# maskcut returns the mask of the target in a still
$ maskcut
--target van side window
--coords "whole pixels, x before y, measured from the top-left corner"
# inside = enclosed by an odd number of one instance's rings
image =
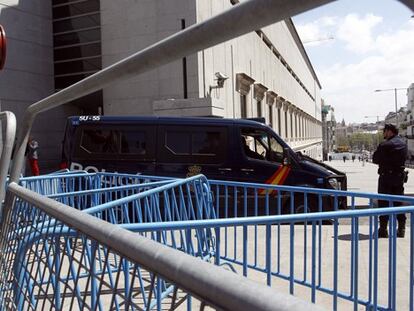
[[[123,131],[121,135],[121,153],[124,154],[131,154],[144,155],[147,153],[146,148],[147,150],[147,145],[145,132],[135,131]]]
[[[274,137],[270,135],[266,132],[262,130],[255,129],[243,128],[241,132],[241,139],[242,147],[246,157],[254,159],[270,161],[280,163],[283,161],[283,148]]]
[[[156,131],[156,127],[147,125],[134,126],[132,125],[119,125],[96,124],[92,125],[79,126],[75,135],[74,150],[73,157],[79,161],[83,159],[94,160],[126,160],[139,159],[145,161],[150,161],[154,160],[155,154],[155,139]]]
[[[160,128],[160,141],[164,141],[164,144],[160,148],[159,156],[160,161],[182,163],[204,163],[206,164],[221,163],[226,160],[227,146],[227,127],[205,126],[181,126],[169,125]]]
[[[81,139],[80,147],[84,150],[89,153],[115,153],[119,152],[119,131],[114,130],[96,129],[89,129],[83,131]]]
[[[269,136],[270,142],[270,148],[271,150],[269,156],[269,160],[275,162],[282,163],[283,161],[283,148],[279,143],[273,136]]]
[[[220,140],[220,132],[200,132],[192,134],[192,154],[215,156],[219,152]]]
[[[197,132],[193,133],[181,132],[166,132],[166,140],[165,145],[173,154],[180,155],[194,155],[215,156],[219,152],[220,140],[220,132],[212,132]]]
[[[181,132],[167,132],[166,135],[165,140],[165,144],[166,148],[170,150],[173,154],[180,155],[190,155],[191,153],[191,133]]]

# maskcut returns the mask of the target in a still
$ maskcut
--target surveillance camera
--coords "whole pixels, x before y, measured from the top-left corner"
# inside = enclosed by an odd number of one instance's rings
[[[228,79],[228,76],[223,73],[219,72],[216,72],[215,75],[218,80],[224,80]]]

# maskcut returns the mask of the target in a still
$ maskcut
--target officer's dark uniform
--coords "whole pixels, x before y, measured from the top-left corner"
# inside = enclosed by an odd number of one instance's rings
[[[407,153],[407,145],[399,135],[397,130],[394,125],[386,124],[384,130],[391,129],[395,134],[395,135],[381,143],[373,155],[373,162],[379,165],[378,174],[379,174],[378,189],[378,193],[401,195],[404,195],[404,172]],[[404,237],[405,227],[406,218],[405,214],[397,214],[398,224],[398,236]],[[387,228],[388,220],[388,216],[380,216],[380,223],[379,236],[384,237],[388,236]],[[380,200],[378,203],[379,207],[385,207],[389,206],[389,202]],[[396,202],[394,206],[400,206],[401,202]]]

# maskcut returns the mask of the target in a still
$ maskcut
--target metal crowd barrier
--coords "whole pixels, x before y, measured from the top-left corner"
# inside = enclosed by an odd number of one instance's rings
[[[185,179],[175,179],[152,176],[104,173],[72,173],[25,178],[21,179],[21,184],[48,197],[128,230],[137,232],[151,239],[191,255],[221,266],[227,266],[245,276],[252,276],[270,286],[286,281],[288,295],[299,291],[302,297],[304,288],[309,288],[310,302],[317,303],[317,297],[331,297],[333,310],[363,306],[370,310],[389,310],[412,308],[413,230],[410,226],[410,233],[402,247],[409,257],[397,256],[396,220],[394,215],[403,212],[410,214],[409,221],[413,220],[414,198],[410,197],[319,189],[219,181],[208,181],[201,175]],[[20,202],[11,222],[18,225],[8,235],[8,241],[25,240],[19,236],[28,227],[33,226],[33,218],[40,222],[33,229],[53,236],[56,230],[63,230],[57,221],[43,218],[25,209],[25,205]],[[389,201],[389,206],[396,206],[402,203],[409,206],[380,209],[317,212],[326,210],[325,204],[334,203],[333,208],[337,210],[339,201],[345,197],[351,202],[350,208],[355,209],[355,200],[368,199],[372,208],[377,200]],[[29,234],[28,242],[5,251],[10,256],[5,262],[13,262],[13,254],[21,254],[30,246],[35,257],[41,244]],[[376,217],[381,214],[390,215],[390,238],[378,240],[377,235],[378,221]],[[21,270],[25,271],[23,280],[35,278],[40,268],[27,269],[28,262],[22,261],[15,275]],[[97,273],[106,277],[112,273],[102,270],[103,263],[109,255],[97,249]],[[398,272],[397,267],[402,260],[410,260],[410,273]],[[174,289],[161,281],[161,296],[165,299]],[[297,214],[295,199],[301,198],[304,214]],[[18,285],[26,289],[43,282],[33,281]],[[75,253],[69,242],[66,253]],[[67,276],[67,282],[76,280],[73,274]],[[65,232],[70,240],[75,231]],[[361,272],[360,266],[368,266],[365,272]],[[83,279],[90,274],[84,272]],[[53,187],[59,184],[67,187]]]
[[[215,242],[216,265],[232,265],[234,270],[245,276],[277,288],[280,292],[284,286],[286,293],[294,294],[299,292],[302,298],[307,296],[312,303],[320,304],[332,310],[404,310],[414,310],[413,296],[414,282],[414,228],[410,225],[407,240],[397,239],[396,231],[396,214],[408,213],[410,222],[414,222],[414,206],[404,207],[382,208],[316,213],[234,218],[163,223],[121,225],[122,227],[135,232],[156,232],[208,229],[212,229],[212,238]],[[390,235],[388,239],[378,239],[378,215],[390,215]],[[332,226],[319,226],[322,220],[332,221]],[[409,266],[408,270],[401,268],[402,263]]]
[[[238,185],[233,195],[207,193],[203,183],[189,186],[183,194],[177,189],[186,182],[166,179],[142,180],[145,184],[111,185],[108,179],[105,183],[93,184],[93,176],[61,173],[35,179],[18,180],[23,166],[26,145],[33,122],[38,114],[103,88],[111,83],[139,74],[254,30],[332,1],[328,0],[254,0],[246,1],[219,15],[182,31],[110,66],[30,106],[27,110],[19,133],[2,215],[0,243],[0,306],[6,310],[82,309],[103,310],[109,306],[113,309],[161,309],[164,300],[171,297],[171,309],[176,309],[185,299],[190,310],[192,305],[189,293],[200,300],[200,310],[206,305],[222,310],[310,310],[318,308],[244,279],[173,249],[164,247],[162,243],[178,248],[175,237],[190,250],[192,243],[209,243],[206,261],[213,256],[216,263],[229,258],[221,254],[220,227],[200,229],[205,235],[192,235],[193,230],[183,227],[184,235],[174,233],[168,238],[160,231],[146,235],[156,239],[157,243],[121,228],[128,227],[138,230],[144,226],[154,226],[155,221],[161,224],[177,224],[188,219],[194,224],[203,223],[205,218],[224,217],[227,210],[230,198],[233,206],[233,216],[256,214],[258,210],[268,212],[274,205],[269,199],[271,191],[287,192],[284,197],[277,195],[277,201],[290,203],[290,211],[295,209],[294,188],[268,189],[264,185],[256,187],[257,191],[270,193],[258,203],[256,193],[246,192],[243,206],[238,201]],[[0,187],[4,187],[10,158],[7,148],[0,164]],[[395,230],[393,228],[389,244],[391,251],[389,270],[395,280]],[[311,287],[334,294],[334,308],[337,297],[343,297],[336,287],[331,291],[312,282]],[[312,217],[312,242],[315,238],[315,223],[327,216],[316,213]],[[358,239],[353,239],[353,267],[357,267]],[[333,198],[335,209],[344,193],[332,193],[322,195]],[[288,276],[292,293],[296,280],[292,264]],[[395,308],[395,287],[389,291],[389,308]],[[275,221],[278,225],[295,217],[311,217],[281,215]],[[353,232],[358,232],[358,211],[354,211],[352,223]],[[306,190],[303,195],[303,212],[315,205],[308,204]],[[329,214],[334,220],[335,238],[338,230],[338,214]],[[352,299],[356,306],[360,299],[355,298],[355,289],[358,285],[353,281]],[[312,201],[323,207],[324,201],[312,195]],[[243,260],[244,274],[252,265]],[[246,217],[238,217],[233,221],[253,221]],[[290,242],[290,257],[294,255],[294,243]],[[402,0],[409,7],[414,8],[412,1]],[[351,275],[355,280],[358,269],[353,268]],[[266,275],[276,273],[267,266]],[[296,229],[291,221],[291,238]],[[243,258],[247,258],[247,248],[243,247]],[[376,225],[375,210],[370,215]],[[248,232],[247,223],[243,227],[243,233]],[[210,204],[217,201],[215,211]],[[276,203],[281,210],[285,203]],[[394,208],[386,211],[392,213],[399,209]],[[393,202],[391,197],[379,197]],[[411,267],[413,251],[411,247],[410,258]],[[235,186],[226,185],[223,191]],[[259,218],[254,226],[266,218]],[[241,262],[236,256],[233,263]],[[242,206],[247,212],[237,210]],[[199,251],[189,253],[199,256]],[[410,287],[410,303],[413,294]],[[13,143],[5,145],[9,149]],[[310,286],[306,280],[302,284]],[[374,291],[374,310],[376,304]],[[394,216],[390,221],[395,224]]]
[[[110,224],[115,218],[104,221],[96,217],[103,209],[117,211],[120,201],[113,205],[111,201],[81,211],[56,200],[34,192],[12,182],[7,188],[15,203],[14,207],[2,228],[0,243],[2,255],[0,262],[0,310],[63,310],[138,310],[163,309],[167,305],[169,310],[183,309],[192,310],[195,306],[202,310],[207,305],[220,310],[297,310],[301,309],[320,310],[317,306],[308,304],[293,297],[279,294],[268,287],[250,281],[224,269],[205,262],[215,258],[211,229],[182,230],[168,239],[174,242],[168,247],[162,245],[167,243],[167,232],[156,231],[141,233],[151,239],[121,228],[122,225],[134,225],[154,221],[148,217],[136,218],[134,223],[126,224],[123,217],[121,224]],[[138,202],[142,197],[150,198],[156,192],[164,194],[164,208],[174,210],[178,221],[178,215],[193,215],[196,219],[213,218],[215,210],[205,211],[211,204],[209,187],[202,175],[187,179],[158,184],[158,186],[122,199],[124,203]],[[189,190],[182,200],[172,201],[173,196],[181,193],[182,186]],[[125,212],[134,206],[124,205]],[[188,220],[195,221],[190,217],[183,217]],[[162,206],[155,203],[154,208]],[[165,223],[175,222],[168,219]],[[44,183],[44,177],[38,177]],[[203,243],[209,247],[203,249]]]

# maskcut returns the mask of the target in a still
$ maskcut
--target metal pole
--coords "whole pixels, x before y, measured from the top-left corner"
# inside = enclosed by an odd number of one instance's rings
[[[4,120],[6,122],[5,127],[5,133],[3,143],[3,149],[1,154],[0,167],[0,216],[2,213],[3,205],[2,203],[5,195],[6,183],[13,147],[15,141],[16,125],[16,119],[14,113],[7,111],[3,111],[5,112],[0,112],[0,120]]]

